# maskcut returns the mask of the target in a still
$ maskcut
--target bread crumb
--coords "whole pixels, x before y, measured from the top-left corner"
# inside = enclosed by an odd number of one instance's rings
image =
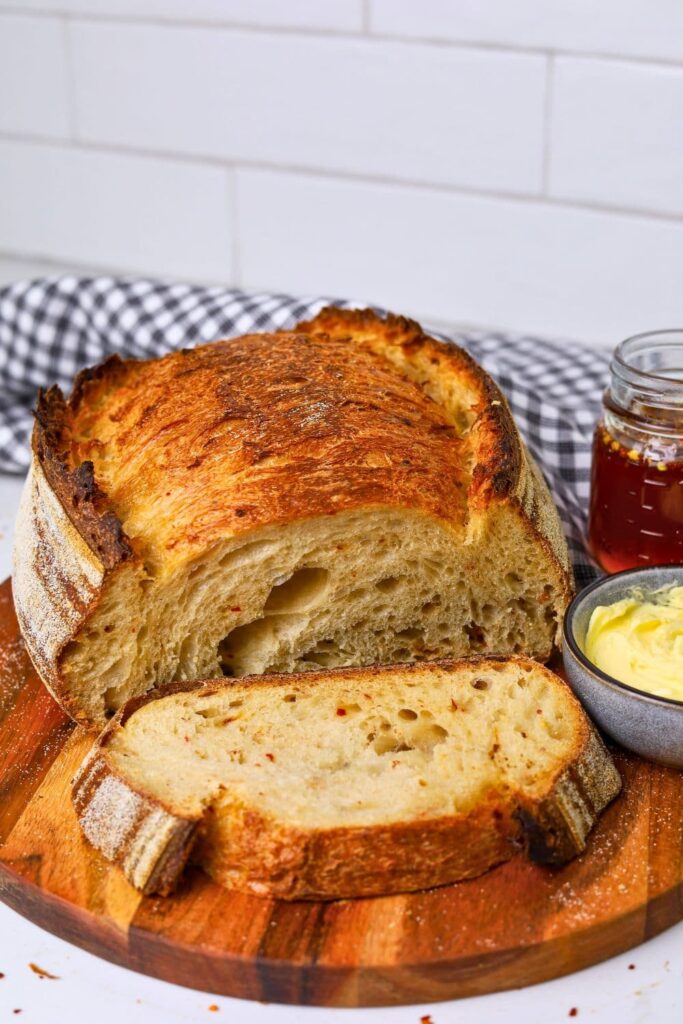
[[[42,979],[59,980],[59,977],[51,973],[32,962],[31,961],[28,965],[32,972],[37,975]]]
[[[572,1017],[576,1017],[578,1014],[578,1010],[576,1007],[572,1007],[569,1012],[568,1016]]]
[[[207,1009],[211,1012],[218,1012],[220,1007],[216,1004],[210,1004]]]

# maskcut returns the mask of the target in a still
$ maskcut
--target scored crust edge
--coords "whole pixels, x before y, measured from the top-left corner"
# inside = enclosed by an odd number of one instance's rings
[[[521,797],[513,806],[492,807],[488,799],[465,815],[371,826],[310,829],[287,826],[251,808],[242,816],[232,817],[229,826],[238,836],[237,845],[249,854],[253,849],[251,839],[273,838],[267,862],[231,870],[220,864],[220,851],[211,848],[212,813],[209,806],[196,818],[178,815],[154,796],[134,787],[108,762],[107,744],[137,710],[151,702],[178,692],[222,689],[228,684],[223,680],[174,683],[129,701],[105,728],[72,783],[72,797],[80,826],[89,843],[122,870],[127,880],[144,894],[167,895],[174,890],[194,849],[201,865],[229,880],[229,887],[259,895],[285,899],[328,899],[377,895],[433,887],[476,876],[524,849],[531,860],[550,865],[562,865],[586,849],[587,839],[604,808],[621,792],[622,780],[609,752],[582,708],[580,733],[574,759],[555,775],[542,798],[532,801]],[[294,682],[312,685],[321,679],[419,672],[434,667],[449,670],[470,666],[484,669],[489,665],[509,662],[529,665],[564,685],[569,701],[581,706],[569,687],[546,668],[528,659],[480,656],[458,660],[385,667],[335,669],[293,677],[286,674],[247,678],[234,685],[291,687]],[[358,884],[359,843],[371,833],[379,861],[388,856],[385,870]],[[452,856],[460,838],[467,846],[466,869],[454,878]],[[400,846],[410,849],[409,869],[397,870],[391,863],[391,851]],[[334,860],[334,872],[330,881],[329,860]]]
[[[410,355],[420,350],[440,364],[444,362],[456,373],[464,375],[482,396],[482,409],[469,433],[476,453],[468,499],[478,509],[482,509],[493,500],[505,501],[518,506],[533,535],[542,541],[548,555],[563,579],[567,601],[574,595],[574,582],[567,544],[555,503],[541,471],[523,441],[505,396],[491,376],[462,347],[451,341],[440,341],[426,334],[419,323],[403,316],[389,313],[382,319],[371,309],[352,310],[328,306],[311,320],[298,323],[293,331],[307,333],[329,333],[338,337],[346,332],[352,341],[354,332],[369,332],[381,328],[384,349],[398,346]]]
[[[13,555],[13,597],[21,632],[36,670],[61,707],[85,728],[100,727],[86,716],[62,679],[61,658],[64,650],[95,611],[109,576],[139,561],[135,547],[96,481],[92,462],[70,465],[68,410],[87,398],[89,384],[116,379],[125,372],[126,362],[115,354],[99,365],[79,372],[68,402],[57,385],[39,393],[35,413],[31,465],[18,514]],[[574,593],[573,574],[561,522],[546,482],[522,440],[503,393],[484,369],[456,344],[438,341],[425,334],[418,322],[389,313],[383,319],[371,310],[347,310],[327,306],[312,320],[298,324],[287,334],[327,333],[353,341],[354,333],[375,331],[386,350],[398,347],[409,355],[417,352],[467,378],[481,397],[482,409],[469,433],[475,455],[468,497],[470,520],[495,502],[517,509],[522,527],[544,549],[559,584],[558,600],[565,610]],[[562,625],[559,616],[553,644],[559,646]]]

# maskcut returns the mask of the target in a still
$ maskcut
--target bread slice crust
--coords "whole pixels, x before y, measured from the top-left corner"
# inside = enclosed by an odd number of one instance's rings
[[[549,864],[563,864],[585,849],[589,834],[603,809],[620,791],[622,781],[606,748],[568,687],[548,670],[524,658],[505,659],[488,656],[445,662],[250,678],[231,684],[224,680],[170,685],[129,702],[105,729],[73,783],[73,798],[81,826],[89,842],[123,870],[129,881],[146,894],[171,892],[179,881],[182,867],[190,856],[216,880],[230,888],[279,899],[329,899],[377,895],[433,887],[476,876],[525,849],[532,859]],[[174,694],[201,693],[203,698],[230,687],[230,695],[263,690],[304,692],[319,685],[341,688],[356,681],[371,692],[397,672],[404,678],[435,670],[446,673],[469,672],[474,677],[507,665],[540,674],[554,687],[559,687],[569,715],[579,716],[571,751],[533,799],[523,793],[487,792],[468,812],[362,826],[304,827],[281,821],[258,806],[236,803],[228,792],[229,811],[217,800],[193,814],[184,813],[143,786],[132,784],[112,761],[108,749],[138,710]]]
[[[33,663],[58,702],[85,727],[101,726],[101,719],[83,707],[65,673],[65,653],[88,629],[117,573],[133,587],[190,559],[222,538],[254,534],[262,528],[367,508],[406,508],[420,512],[466,538],[477,534],[494,508],[507,510],[531,544],[543,552],[556,596],[554,612],[557,626],[573,592],[572,574],[561,524],[547,487],[522,442],[505,399],[491,378],[462,350],[427,337],[417,323],[402,317],[330,308],[290,332],[252,336],[174,353],[164,359],[140,363],[113,358],[80,374],[67,401],[57,387],[39,395],[32,445],[32,468],[20,514],[15,548],[14,597],[19,622]],[[341,393],[324,376],[325,353],[343,366]],[[202,403],[183,408],[188,379],[202,396]],[[88,586],[83,585],[83,559],[88,563]],[[97,434],[104,422],[109,440]],[[461,396],[451,402],[456,382]]]

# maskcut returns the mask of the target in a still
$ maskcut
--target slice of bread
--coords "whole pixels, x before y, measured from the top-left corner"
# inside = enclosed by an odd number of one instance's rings
[[[522,443],[504,398],[492,381],[461,349],[424,337],[418,325],[402,318],[330,309],[290,333],[246,336],[143,362],[112,360],[80,377],[68,402],[56,388],[40,397],[33,443],[33,464],[16,526],[13,590],[18,617],[32,661],[62,707],[85,726],[98,725],[133,696],[177,680],[455,657],[485,651],[549,658],[572,587],[567,550],[558,516],[544,482]]]
[[[145,893],[172,891],[190,854],[217,881],[230,888],[286,899],[327,899],[383,894],[436,886],[477,875],[526,846],[534,859],[560,864],[585,848],[587,835],[604,807],[620,790],[621,780],[612,760],[570,689],[552,672],[527,659],[476,658],[453,662],[264,677],[242,681],[181,684],[132,701],[106,728],[74,782],[73,796],[82,829],[90,843],[123,869],[128,880]]]

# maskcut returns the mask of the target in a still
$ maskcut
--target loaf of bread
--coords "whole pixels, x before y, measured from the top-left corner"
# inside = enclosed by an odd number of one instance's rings
[[[37,670],[62,706],[84,726],[99,726],[129,699],[172,681],[453,657],[484,651],[549,658],[572,590],[571,572],[560,522],[545,483],[525,449],[501,391],[461,349],[425,337],[417,324],[399,317],[330,308],[290,332],[248,336],[176,352],[154,361],[123,361],[115,357],[80,376],[67,402],[57,387],[39,396],[31,469],[17,523],[13,586],[20,627]]]
[[[398,892],[444,884],[475,876],[527,846],[533,858],[559,864],[583,850],[590,830],[604,806],[620,791],[620,778],[607,751],[567,686],[549,671],[531,660],[480,658],[456,662],[310,673],[172,686],[132,701],[106,728],[75,781],[73,795],[81,826],[89,842],[122,868],[130,882],[146,893],[171,891],[189,855],[226,887],[286,899],[327,899]]]

